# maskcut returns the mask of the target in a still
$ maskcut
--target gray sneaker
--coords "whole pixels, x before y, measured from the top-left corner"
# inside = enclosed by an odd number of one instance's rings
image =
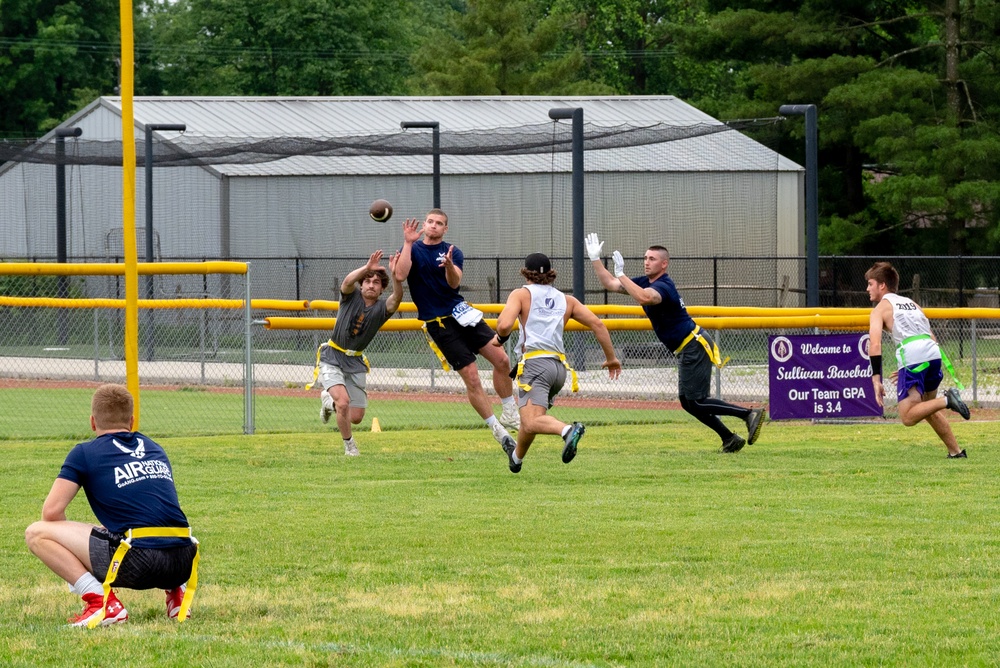
[[[735,453],[741,450],[746,445],[746,440],[737,434],[733,433],[729,438],[724,441],[721,448],[721,452],[728,453]]]
[[[961,398],[958,390],[951,388],[944,393],[946,400],[946,407],[960,414],[965,420],[969,420],[971,415],[968,407]]]
[[[579,422],[574,422],[571,429],[564,438],[564,448],[562,452],[562,459],[563,463],[569,463],[575,456],[577,452],[577,446],[580,439],[585,434],[585,426]]]
[[[766,415],[764,408],[752,409],[746,421],[748,429],[748,435],[747,444],[752,445],[757,441],[763,424],[763,420]]]
[[[508,457],[509,469],[512,473],[517,473],[521,470],[523,462],[515,463],[513,457],[516,447],[516,443],[508,436],[501,445],[502,448]]]
[[[359,451],[356,443],[353,438],[349,441],[345,442],[345,456],[359,456],[360,452]]]
[[[504,445],[505,441],[511,439],[510,435],[504,427],[504,426],[497,421],[491,428],[494,439],[502,446]]]

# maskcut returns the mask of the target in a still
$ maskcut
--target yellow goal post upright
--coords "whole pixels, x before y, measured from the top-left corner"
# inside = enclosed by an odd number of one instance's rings
[[[127,386],[134,399],[135,430],[140,428],[140,401],[138,362],[138,308],[199,307],[244,308],[244,420],[244,433],[253,433],[253,383],[251,314],[253,306],[250,295],[249,263],[222,261],[200,262],[135,263],[136,285],[139,275],[178,275],[241,274],[245,276],[245,298],[241,300],[138,300],[138,290],[133,291],[130,298],[126,288],[126,300],[96,299],[69,299],[0,297],[0,306],[33,306],[63,308],[85,307],[96,308],[124,308],[126,315],[124,338]],[[127,288],[128,269],[125,264],[111,263],[0,263],[0,275],[40,276],[44,275],[77,276],[125,276]],[[135,327],[129,328],[129,314],[131,310]],[[130,349],[133,356],[133,364],[129,364]]]

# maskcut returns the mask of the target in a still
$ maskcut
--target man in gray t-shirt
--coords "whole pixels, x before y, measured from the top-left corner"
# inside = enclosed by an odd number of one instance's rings
[[[341,298],[335,326],[330,340],[320,346],[318,357],[318,381],[323,386],[322,396],[321,419],[325,424],[335,412],[337,424],[344,442],[345,455],[356,456],[360,453],[352,434],[352,424],[359,424],[363,419],[367,405],[366,374],[369,369],[367,360],[362,352],[373,339],[381,327],[398,309],[403,295],[402,283],[395,278],[393,271],[399,255],[394,253],[390,258],[388,274],[379,263],[383,256],[382,250],[374,252],[365,265],[349,273],[341,283]],[[392,275],[393,291],[385,301],[379,299],[390,281]]]

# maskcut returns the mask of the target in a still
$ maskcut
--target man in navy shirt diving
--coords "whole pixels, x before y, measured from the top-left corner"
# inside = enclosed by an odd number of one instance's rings
[[[593,232],[585,238],[586,249],[599,280],[607,290],[629,295],[642,307],[660,341],[678,357],[678,389],[679,401],[685,410],[718,434],[722,442],[721,452],[734,453],[742,449],[746,443],[754,444],[759,437],[764,417],[764,408],[750,409],[708,397],[713,364],[722,366],[718,348],[707,333],[696,324],[687,312],[685,305],[667,271],[670,259],[668,249],[658,245],[650,246],[644,255],[644,275],[631,279],[624,274],[624,260],[618,250],[613,253],[614,275],[600,262],[603,244]],[[744,421],[748,428],[748,440],[728,429],[720,419],[719,415],[736,417]]]

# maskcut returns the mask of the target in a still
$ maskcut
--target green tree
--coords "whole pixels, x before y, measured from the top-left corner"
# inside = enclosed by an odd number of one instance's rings
[[[412,61],[416,74],[411,80],[411,90],[421,94],[458,95],[603,94],[614,92],[611,86],[586,78],[583,49],[576,37],[577,30],[572,17],[562,13],[551,13],[545,5],[527,0],[470,0],[464,8],[452,11],[452,25],[450,29],[438,31],[418,49]]]
[[[822,251],[827,252],[908,252],[924,250],[929,239],[937,252],[995,251],[997,151],[990,153],[997,128],[997,4],[992,0],[944,0],[944,5],[904,0],[876,3],[847,0],[764,1],[725,2],[709,0],[709,30],[686,35],[685,52],[704,57],[732,72],[734,84],[729,95],[708,95],[695,103],[720,116],[772,115],[782,103],[817,103],[820,113]],[[792,138],[801,146],[800,122],[791,122]]]
[[[149,41],[141,46],[149,53],[148,78],[136,85],[146,92],[177,95],[379,95],[404,93],[404,80],[409,72],[408,55],[412,50],[414,18],[407,13],[412,4],[401,0],[159,0],[149,3],[144,18],[143,34]]]
[[[0,5],[0,100],[0,133],[36,136],[52,128],[68,115],[100,94],[112,94],[116,81],[115,63],[119,29],[118,3],[110,0],[92,0],[84,4],[73,2],[43,2],[39,0],[2,1]]]

